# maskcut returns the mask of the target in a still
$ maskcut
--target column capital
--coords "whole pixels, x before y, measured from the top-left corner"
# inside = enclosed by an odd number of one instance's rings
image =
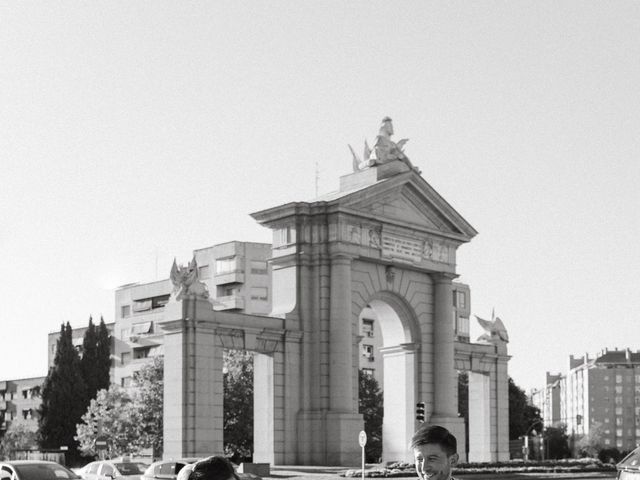
[[[435,283],[450,284],[454,279],[458,278],[459,275],[457,274],[445,272],[435,272],[430,274],[431,277]]]
[[[330,258],[331,264],[351,264],[351,263],[355,257],[355,256],[345,253],[333,253]]]

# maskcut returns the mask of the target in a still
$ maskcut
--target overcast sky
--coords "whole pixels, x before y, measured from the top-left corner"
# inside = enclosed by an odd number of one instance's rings
[[[251,220],[249,213],[290,201],[303,200],[337,189],[339,176],[351,172],[350,143],[359,151],[365,138],[373,141],[383,115],[392,116],[397,138],[410,138],[405,151],[424,177],[480,234],[458,253],[459,278],[470,285],[472,313],[489,319],[493,307],[509,331],[510,374],[523,389],[544,385],[546,371],[566,372],[569,355],[617,347],[639,350],[640,270],[640,2],[634,1],[296,1],[0,1],[0,292],[0,380],[46,375],[47,335],[65,322],[86,327],[89,316],[114,321],[114,286],[167,277],[173,260],[188,262],[192,250],[231,240],[271,242],[270,232]]]

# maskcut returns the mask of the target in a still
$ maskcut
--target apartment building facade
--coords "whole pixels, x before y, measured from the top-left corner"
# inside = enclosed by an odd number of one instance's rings
[[[18,424],[23,425],[30,430],[35,432],[38,427],[38,410],[41,403],[41,392],[45,377],[33,377],[28,378],[4,381],[0,381],[0,438],[4,434],[11,425]]]
[[[568,373],[560,375],[547,374],[546,386],[531,393],[532,403],[540,409],[547,426],[566,425],[568,434],[578,438],[596,428],[600,429],[604,446],[625,451],[635,448],[640,442],[640,352],[633,352],[629,349],[606,349],[595,355],[570,356]]]

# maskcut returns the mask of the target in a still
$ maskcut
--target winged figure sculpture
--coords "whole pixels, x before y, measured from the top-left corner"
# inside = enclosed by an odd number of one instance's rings
[[[476,319],[480,325],[485,331],[477,340],[479,342],[485,342],[495,344],[499,342],[509,343],[508,331],[499,317],[495,317],[494,311],[492,311],[492,320],[484,320],[476,315]]]

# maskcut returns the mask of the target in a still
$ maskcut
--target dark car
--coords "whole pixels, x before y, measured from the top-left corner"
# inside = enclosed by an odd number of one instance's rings
[[[183,458],[179,459],[172,459],[154,462],[147,468],[141,478],[141,480],[175,480],[178,474],[186,465],[194,463],[199,459],[197,458]]]
[[[16,461],[0,462],[0,480],[76,480],[81,478],[70,470],[57,463],[49,461],[26,460]]]
[[[121,478],[131,480],[140,480],[146,466],[143,463],[109,460],[103,461],[96,461],[89,464],[83,468],[82,477],[85,480],[111,480]]]
[[[628,455],[617,464],[617,479],[624,480],[640,480],[640,448],[637,448]]]

